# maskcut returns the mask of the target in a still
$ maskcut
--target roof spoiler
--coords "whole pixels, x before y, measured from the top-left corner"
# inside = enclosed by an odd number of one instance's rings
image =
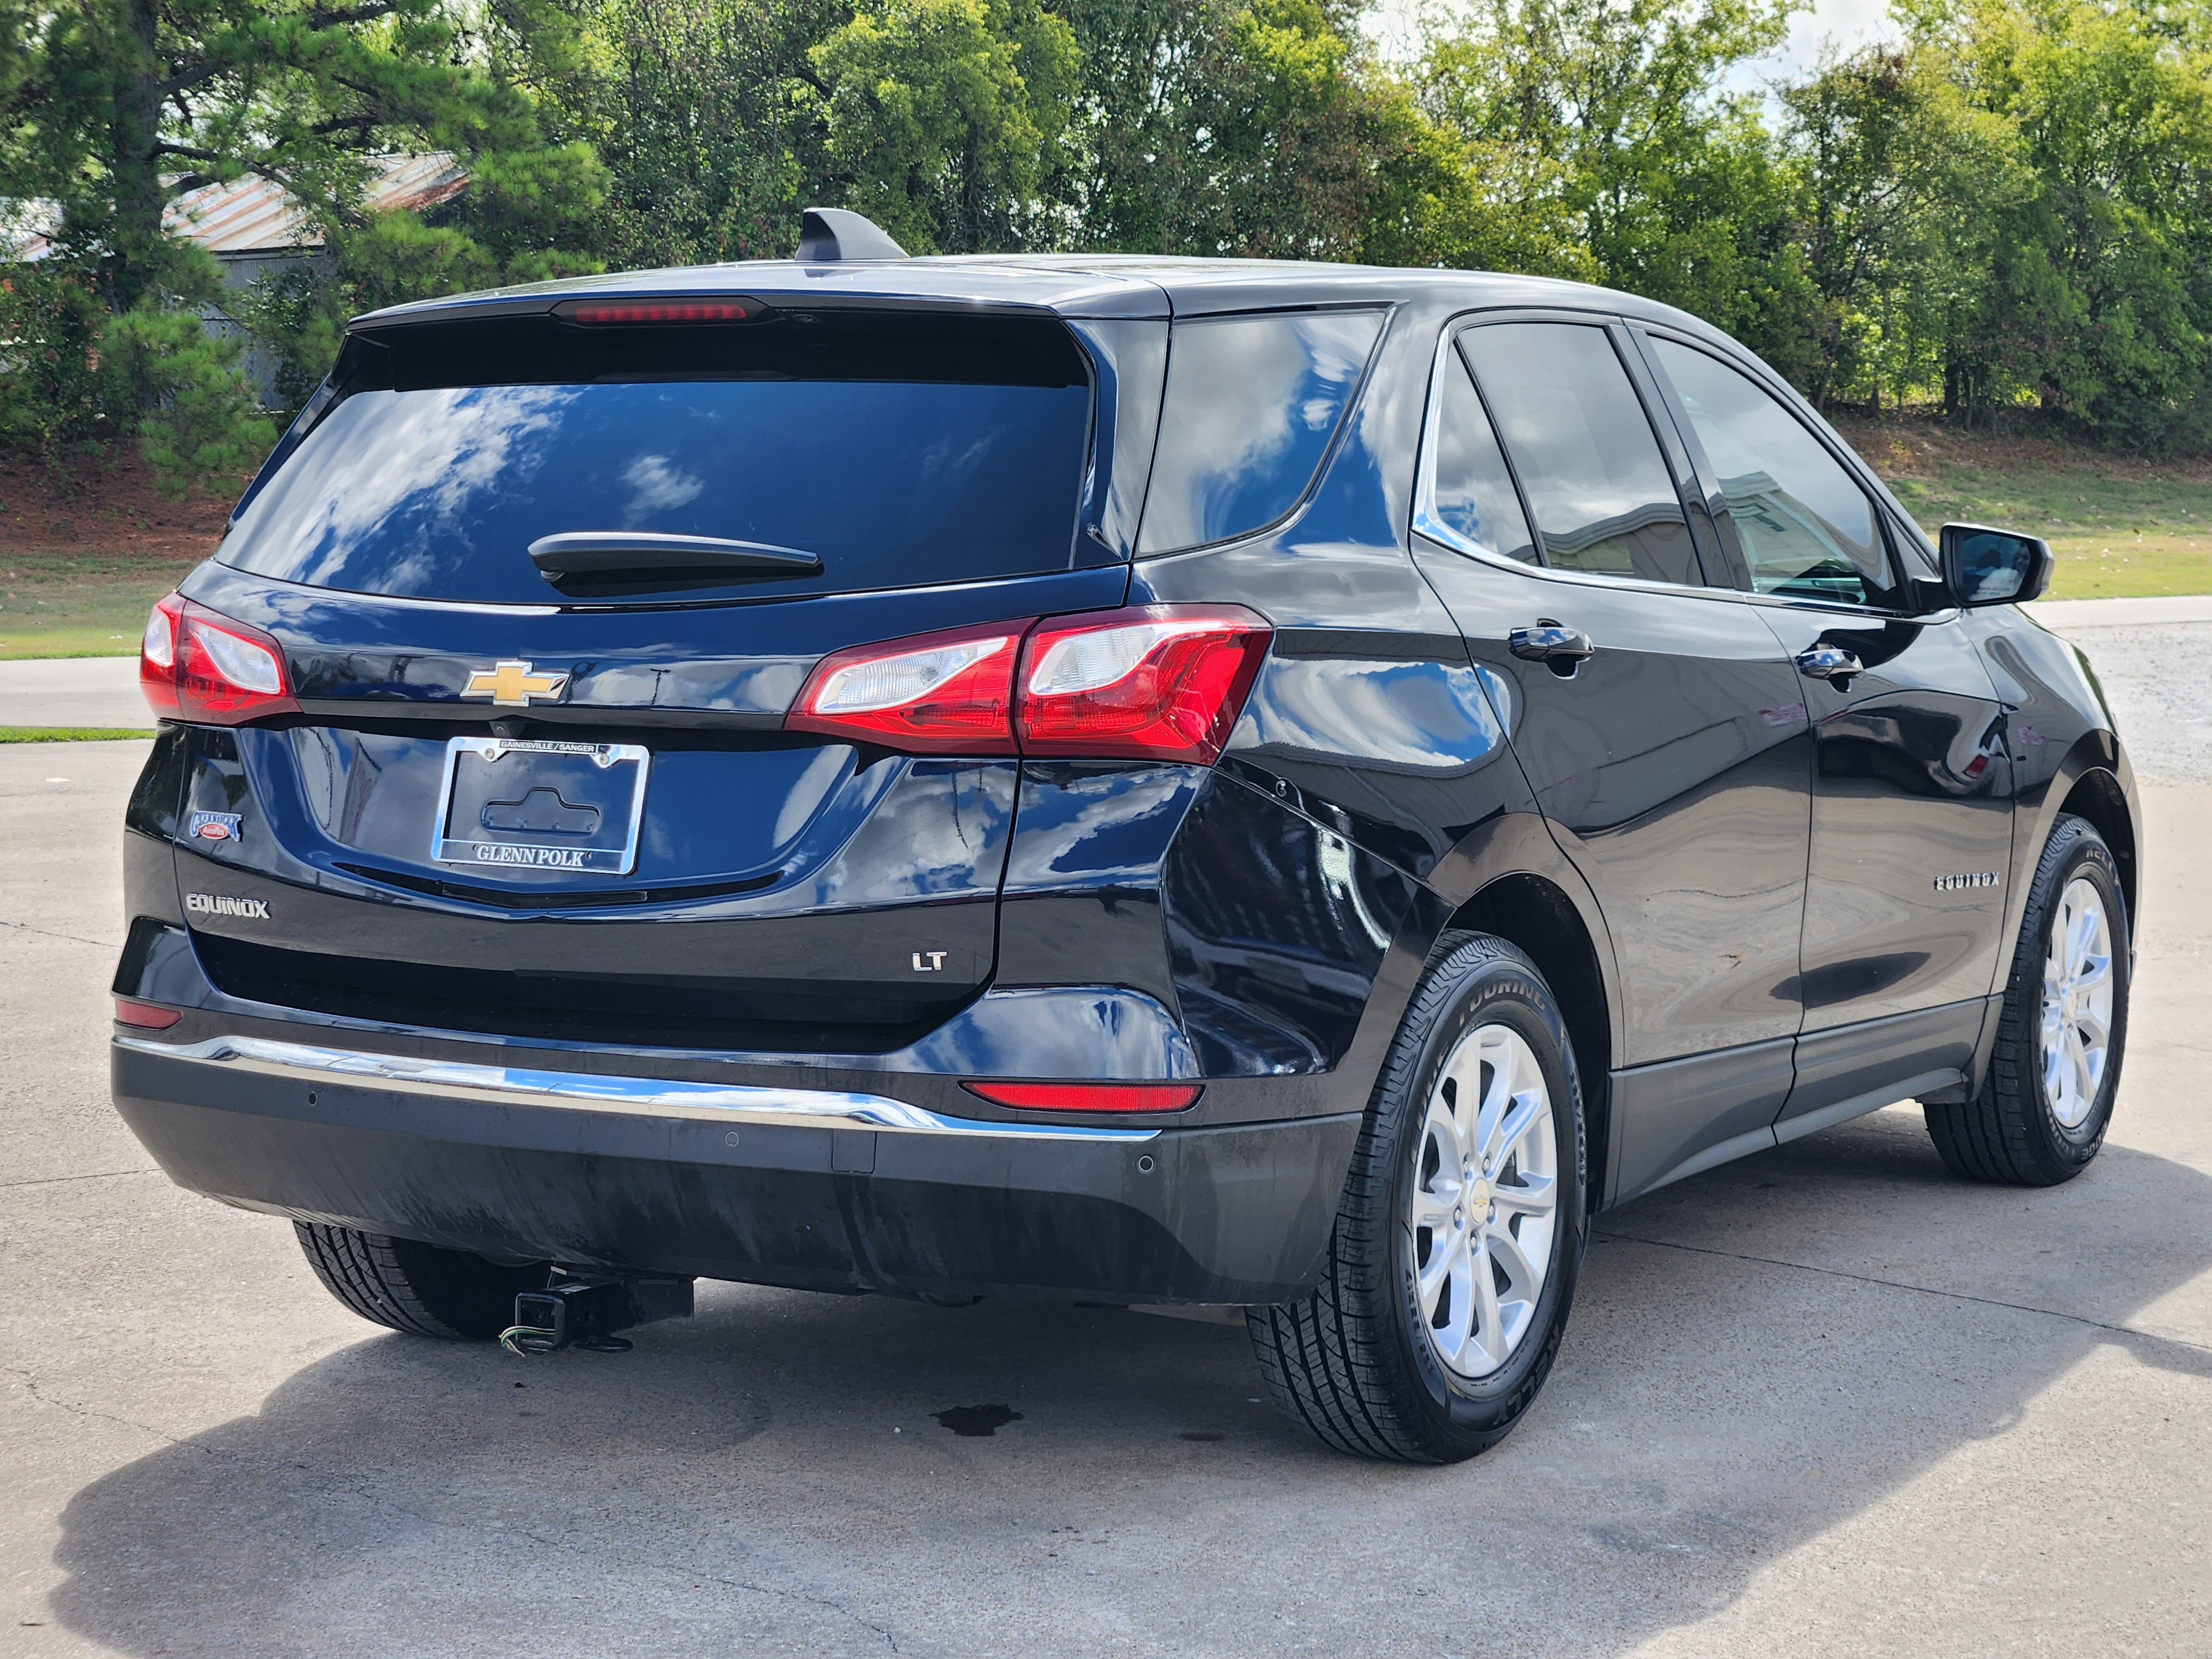
[[[866,260],[905,259],[910,257],[890,235],[865,216],[848,210],[830,208],[811,208],[804,210],[800,240],[794,257],[798,262],[813,264]]]

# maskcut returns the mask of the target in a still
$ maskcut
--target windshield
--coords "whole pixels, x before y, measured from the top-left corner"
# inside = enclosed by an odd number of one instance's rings
[[[890,587],[1048,572],[1070,565],[1089,428],[1091,391],[1072,341],[1058,325],[1060,362],[967,361],[982,380],[943,380],[945,352],[868,351],[848,338],[828,355],[795,353],[766,330],[687,358],[695,379],[679,375],[686,356],[664,332],[635,355],[595,339],[580,356],[552,335],[541,353],[503,349],[496,377],[457,353],[453,385],[423,385],[420,360],[338,401],[243,510],[221,557],[241,570],[328,588],[398,597],[537,605],[562,599],[529,558],[531,543],[553,534],[616,531],[724,538],[804,551],[821,560],[820,574],[717,576],[708,597]],[[523,380],[512,372],[518,360],[580,378]]]

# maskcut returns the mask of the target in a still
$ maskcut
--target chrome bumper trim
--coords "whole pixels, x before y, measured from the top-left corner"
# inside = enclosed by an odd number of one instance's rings
[[[1004,1122],[951,1117],[888,1097],[861,1093],[735,1085],[549,1071],[422,1059],[232,1036],[183,1046],[118,1034],[117,1046],[171,1060],[298,1079],[355,1081],[374,1087],[428,1096],[460,1095],[502,1103],[655,1117],[790,1127],[836,1127],[956,1136],[1140,1143],[1156,1138],[1160,1130]]]

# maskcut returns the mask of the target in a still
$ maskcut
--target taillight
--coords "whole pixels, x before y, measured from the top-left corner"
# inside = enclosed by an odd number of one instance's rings
[[[1047,620],[1032,633],[1025,648],[1015,712],[1019,745],[1024,755],[1161,759],[1211,764],[1220,754],[1270,644],[1271,629],[1258,615],[1235,606],[1158,605]]]
[[[118,996],[114,999],[114,1018],[118,1023],[146,1029],[166,1029],[178,1024],[182,1017],[179,1010]]]
[[[1261,617],[1240,607],[1168,605],[988,625],[895,640],[835,653],[817,665],[785,720],[786,728],[867,738],[894,749],[916,752],[1170,760],[1211,764],[1222,750],[1268,648],[1272,629]]]
[[[1202,1085],[1193,1084],[1149,1084],[1031,1082],[966,1082],[961,1086],[981,1098],[1008,1108],[1087,1113],[1160,1113],[1181,1111],[1194,1104],[1202,1092]]]
[[[281,647],[269,635],[172,592],[155,607],[141,644],[141,687],[157,717],[222,725],[240,725],[270,714],[299,712],[290,690]]]
[[[922,752],[998,756],[1015,753],[1010,715],[1014,672],[1021,639],[1030,624],[1027,619],[921,635],[837,652],[817,664],[786,718],[786,728],[869,738],[894,749]]]

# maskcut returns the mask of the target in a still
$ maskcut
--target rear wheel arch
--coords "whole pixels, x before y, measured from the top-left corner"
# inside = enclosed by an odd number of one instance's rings
[[[1610,986],[1598,943],[1569,892],[1542,875],[1523,872],[1500,876],[1487,884],[1459,907],[1447,924],[1445,938],[1462,930],[1488,934],[1516,946],[1538,967],[1556,1000],[1569,1036],[1583,1090],[1588,1141],[1588,1178],[1592,1211],[1598,1207],[1606,1188],[1611,1153],[1609,1073],[1613,1037]]]

